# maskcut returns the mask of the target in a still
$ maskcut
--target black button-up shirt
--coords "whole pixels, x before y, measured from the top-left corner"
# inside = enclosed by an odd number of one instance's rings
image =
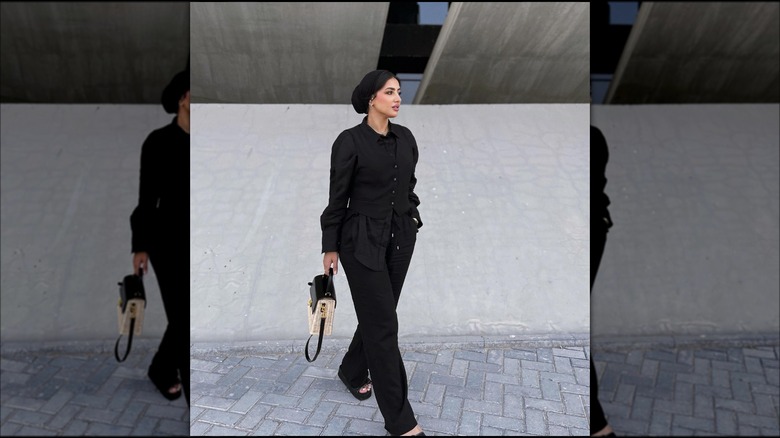
[[[610,200],[605,191],[605,187],[607,182],[606,173],[606,168],[609,157],[609,152],[606,140],[602,133],[597,127],[591,126],[590,133],[591,167],[590,173],[591,177],[591,193],[590,197],[591,201],[591,214],[592,220],[601,228],[609,229],[612,225],[611,217],[608,208],[610,204]]]
[[[377,268],[391,237],[403,239],[404,231],[410,229],[413,234],[423,224],[417,209],[420,201],[414,190],[416,184],[415,169],[418,159],[418,149],[415,139],[408,128],[389,122],[388,134],[383,136],[375,132],[367,123],[367,116],[362,123],[341,133],[334,142],[331,155],[329,202],[320,218],[322,231],[322,252],[340,251],[343,239],[354,245],[357,258],[370,267]],[[401,236],[391,236],[390,227],[392,222],[400,232]],[[349,238],[342,239],[344,233],[349,233]],[[413,218],[419,222],[414,226]],[[344,226],[348,221],[350,226]]]
[[[159,245],[178,244],[189,241],[189,171],[190,135],[180,127],[175,116],[171,123],[150,133],[142,145],[140,172],[139,197],[138,204],[131,215],[132,245],[132,252],[147,252]]]

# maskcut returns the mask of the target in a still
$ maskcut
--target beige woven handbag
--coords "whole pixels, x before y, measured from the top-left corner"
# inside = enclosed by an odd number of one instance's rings
[[[146,302],[145,292],[142,280],[143,270],[140,268],[138,274],[128,275],[123,278],[123,281],[118,283],[120,288],[119,293],[120,297],[117,306],[118,327],[119,335],[115,344],[115,357],[118,362],[123,362],[127,357],[131,348],[133,336],[140,336],[142,332]],[[128,335],[128,340],[126,350],[124,355],[121,359],[118,351],[120,339],[123,335]]]
[[[320,352],[323,338],[324,335],[331,335],[336,305],[336,299],[335,288],[333,282],[333,270],[331,267],[328,275],[321,274],[314,277],[313,281],[309,283],[310,289],[310,297],[308,303],[308,319],[310,336],[306,344],[305,354],[307,361],[312,362],[316,359]],[[316,352],[313,358],[310,358],[308,351],[309,342],[314,335],[318,335],[318,343]]]

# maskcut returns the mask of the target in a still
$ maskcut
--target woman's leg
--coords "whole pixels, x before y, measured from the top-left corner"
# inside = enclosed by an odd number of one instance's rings
[[[342,361],[341,369],[347,377],[352,387],[357,387],[363,384],[369,376],[368,369],[368,364],[363,347],[363,341],[360,332],[360,325],[358,324],[349,347]],[[409,268],[414,246],[414,241],[405,245],[396,245],[394,252],[391,247],[388,251],[388,271],[396,309],[398,303],[405,278]]]
[[[397,306],[405,277],[409,267],[416,239],[416,230],[408,229],[401,229],[395,220],[391,223],[391,238],[385,256],[385,262],[391,283],[396,308]],[[352,387],[357,387],[364,384],[369,375],[367,361],[363,347],[363,343],[359,323],[349,347],[343,359],[341,368],[344,372]],[[351,251],[355,248],[352,235],[347,235],[343,252]],[[402,240],[406,244],[401,244],[396,236],[407,236]]]
[[[364,385],[369,376],[369,369],[366,354],[363,348],[363,343],[360,324],[358,325],[348,349],[342,360],[340,368],[346,377],[351,387],[358,387]]]
[[[153,266],[157,279],[168,324],[160,344],[150,366],[150,372],[162,381],[175,383],[181,380],[182,389],[189,405],[189,379],[190,375],[189,360],[189,319],[190,307],[189,284],[189,271],[186,258],[171,251],[157,250],[150,253],[150,261]]]
[[[598,396],[598,383],[596,370],[592,358],[592,352],[591,350],[590,369],[590,375],[591,423],[591,435],[602,431],[608,424]],[[605,246],[606,238],[606,231],[601,227],[591,228],[591,294]],[[591,303],[591,309],[595,308]]]
[[[395,309],[403,280],[411,258],[412,246],[405,251],[388,252],[388,271],[372,271],[360,263],[349,250],[340,254],[341,263],[349,284],[359,324],[357,333],[350,348],[349,356],[341,365],[343,372],[351,379],[364,372],[363,363],[357,355],[362,350],[364,359],[370,371],[378,406],[385,420],[385,427],[392,435],[399,435],[413,429],[418,424],[408,400],[408,388],[407,377],[398,345],[398,323]]]

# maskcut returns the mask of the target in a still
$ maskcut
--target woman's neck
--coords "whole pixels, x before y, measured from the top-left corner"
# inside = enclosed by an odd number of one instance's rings
[[[367,122],[370,127],[380,135],[387,135],[389,127],[389,122],[387,117],[380,115],[375,112],[371,112],[368,116],[368,120]]]
[[[178,126],[188,134],[190,133],[190,126],[189,113],[185,111],[180,110],[177,115],[177,122]]]

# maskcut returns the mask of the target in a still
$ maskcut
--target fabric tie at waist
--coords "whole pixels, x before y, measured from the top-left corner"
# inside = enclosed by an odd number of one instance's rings
[[[362,214],[358,214],[351,219],[355,221],[353,225],[353,242],[355,246],[355,258],[370,269],[376,271],[385,271],[387,268],[385,260],[386,252],[390,237],[390,219],[379,220],[370,218]]]

